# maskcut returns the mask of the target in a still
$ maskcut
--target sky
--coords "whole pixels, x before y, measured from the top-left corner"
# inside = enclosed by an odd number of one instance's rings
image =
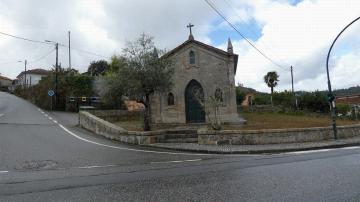
[[[179,0],[175,1],[159,0],[75,0],[0,0],[0,32],[40,41],[48,40],[68,45],[68,31],[71,31],[71,59],[72,67],[84,73],[91,61],[103,59],[108,60],[112,55],[121,53],[127,41],[135,40],[143,33],[153,36],[156,45],[162,49],[170,50],[187,40],[189,31],[186,27],[190,22],[195,25],[192,30],[195,40],[226,50],[227,40],[231,38],[235,53],[239,55],[236,78],[236,83],[265,92],[271,91],[263,81],[263,76],[270,71],[278,71],[280,81],[275,91],[291,90],[291,82],[290,65],[294,70],[294,89],[311,91],[327,89],[326,68],[326,57],[331,44],[339,32],[353,20],[360,16],[360,0],[209,0],[235,27],[263,53],[277,64],[275,64],[264,57],[227,24],[204,0]],[[0,34],[0,74],[14,79],[24,68],[24,59],[28,61],[28,69],[38,68],[49,69],[55,64],[54,44],[39,43],[26,41]],[[360,85],[360,20],[347,29],[337,41],[331,53],[329,64],[331,80],[334,89],[345,88]],[[67,47],[59,46],[59,61],[63,67],[69,67]]]

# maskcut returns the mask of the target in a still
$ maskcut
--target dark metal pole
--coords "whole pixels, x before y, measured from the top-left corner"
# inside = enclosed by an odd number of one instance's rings
[[[55,110],[57,109],[58,101],[58,43],[55,44],[56,53],[56,57],[55,72]]]
[[[328,93],[330,105],[332,121],[333,132],[334,134],[334,139],[335,139],[339,138],[337,136],[336,117],[336,108],[334,94],[333,96],[331,85],[328,66],[330,54],[333,47],[335,43],[340,36],[349,26],[355,22],[360,19],[360,17],[358,17],[345,27],[337,36],[331,45],[330,49],[329,49],[326,62],[326,66],[328,83],[328,89],[329,93]]]

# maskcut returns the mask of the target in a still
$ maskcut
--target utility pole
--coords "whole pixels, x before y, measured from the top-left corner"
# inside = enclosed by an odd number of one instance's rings
[[[293,76],[293,66],[291,66],[291,76],[292,88],[292,92],[294,95],[294,89]]]
[[[58,99],[58,43],[55,43],[56,55],[55,73],[55,109],[57,109]]]
[[[24,63],[25,68],[24,75],[24,88],[26,88],[27,83],[26,78],[27,80],[26,76],[27,78],[26,70],[27,72],[27,60],[25,60]]]
[[[291,71],[291,75],[292,89],[292,93],[295,99],[295,110],[297,110],[298,103],[297,98],[294,91],[294,87],[293,76],[293,66],[290,67]]]
[[[70,46],[71,48],[70,44],[71,46],[70,41],[70,31],[68,31],[68,45],[69,59],[69,68],[71,68],[71,49]]]

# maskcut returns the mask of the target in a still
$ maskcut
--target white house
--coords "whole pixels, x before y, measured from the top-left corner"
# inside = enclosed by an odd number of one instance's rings
[[[17,77],[17,84],[20,85],[26,85],[27,87],[32,86],[38,84],[40,80],[44,77],[48,76],[49,75],[49,71],[48,70],[40,69],[33,69],[31,70],[27,70],[25,75],[25,71],[21,72]],[[26,84],[25,81],[25,77],[26,79]]]

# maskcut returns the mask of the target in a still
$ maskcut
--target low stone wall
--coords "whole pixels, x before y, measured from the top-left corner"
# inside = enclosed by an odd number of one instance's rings
[[[278,129],[256,130],[236,130],[214,131],[198,131],[198,144],[217,145],[227,144],[232,145],[256,145],[275,144],[290,143],[313,142],[333,139],[333,132],[331,127],[320,127],[316,128],[292,129]],[[338,126],[338,138],[348,138],[358,136],[360,136],[360,124],[356,125]]]
[[[88,112],[104,120],[111,122],[125,121],[142,120],[143,115],[143,111],[136,111],[118,110],[89,110]]]
[[[79,124],[81,127],[93,132],[96,134],[101,135],[107,138],[127,143],[134,144],[142,145],[151,144],[156,142],[163,137],[162,133],[158,131],[141,132],[135,131],[128,131],[122,128],[100,118],[86,111],[79,111]]]

